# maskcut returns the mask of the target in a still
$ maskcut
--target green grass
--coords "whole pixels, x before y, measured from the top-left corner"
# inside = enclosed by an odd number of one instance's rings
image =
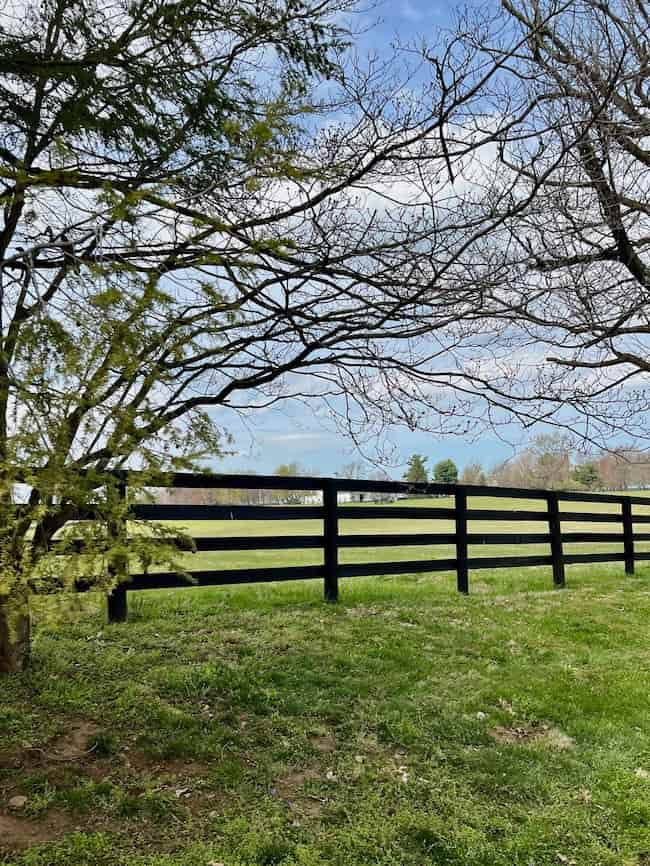
[[[101,600],[89,594],[65,616],[54,617],[50,602],[38,607],[33,666],[27,673],[2,680],[0,694],[0,862],[5,866],[394,866],[549,866],[553,864],[647,866],[650,860],[650,568],[639,566],[635,577],[625,577],[619,565],[568,569],[568,589],[553,591],[549,568],[474,572],[470,598],[455,595],[453,574],[342,580],[340,605],[323,605],[318,582],[131,594],[129,624],[105,626]],[[18,793],[28,797],[24,813],[10,813],[5,805]]]
[[[222,568],[267,567],[288,565],[317,565],[322,563],[322,550],[282,551],[202,552],[185,557],[185,564],[189,569],[202,570]],[[270,535],[321,535],[323,531],[322,521],[315,520],[261,521],[187,521],[182,527],[195,537],[240,535],[259,536]],[[548,531],[545,502],[538,500],[511,500],[494,497],[469,497],[468,506],[473,509],[540,511],[541,520],[528,522],[512,521],[471,520],[469,526],[469,532],[502,533],[543,533]],[[338,558],[342,564],[455,558],[455,549],[450,545],[415,546],[403,545],[399,547],[367,548],[341,548]],[[340,534],[385,534],[450,533],[454,532],[454,521],[423,519],[341,519],[339,528]],[[569,532],[583,531],[621,533],[621,543],[565,544],[565,553],[623,552],[622,524],[570,521],[564,521],[563,530]],[[513,545],[470,545],[469,556],[524,555],[549,554],[549,545]],[[567,502],[561,505],[563,512],[584,512],[610,514],[621,514],[618,504]],[[452,497],[440,497],[433,499],[418,498],[391,503],[389,507],[453,507]],[[650,514],[650,499],[648,507],[634,505],[634,514]],[[650,552],[650,542],[638,542],[635,549],[640,552]],[[648,524],[636,524],[635,531],[649,531]]]

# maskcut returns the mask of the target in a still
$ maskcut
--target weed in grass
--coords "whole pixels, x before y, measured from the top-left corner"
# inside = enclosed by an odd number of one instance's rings
[[[100,731],[90,736],[87,742],[88,751],[93,753],[96,757],[105,758],[112,756],[118,752],[118,740],[114,734],[104,731]]]
[[[76,815],[86,815],[93,811],[104,810],[111,805],[114,795],[114,787],[108,782],[96,783],[88,781],[69,789],[58,792],[54,801]]]
[[[236,788],[243,783],[247,772],[245,764],[240,757],[231,756],[233,757],[226,757],[220,761],[212,768],[211,777],[215,783],[229,789]]]
[[[136,794],[123,792],[116,798],[115,813],[121,818],[147,817],[156,820],[164,820],[175,814],[178,810],[178,804],[171,793],[162,793],[153,789]]]

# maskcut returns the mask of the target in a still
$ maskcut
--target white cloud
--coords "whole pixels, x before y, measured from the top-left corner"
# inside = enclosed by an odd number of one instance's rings
[[[262,437],[265,442],[277,444],[288,443],[306,443],[314,441],[319,441],[327,437],[324,432],[306,432],[302,433],[298,433],[276,434],[267,434]]]

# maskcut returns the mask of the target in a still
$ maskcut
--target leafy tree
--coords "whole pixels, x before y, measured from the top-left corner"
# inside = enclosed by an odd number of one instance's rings
[[[347,8],[347,2],[296,0],[206,4],[203,0],[134,3],[45,0],[26,13],[5,11],[0,38],[0,291],[2,295],[0,350],[0,670],[21,668],[29,645],[28,595],[72,587],[80,569],[73,556],[56,558],[49,553],[53,535],[90,505],[100,520],[75,527],[95,561],[84,561],[97,586],[109,588],[125,570],[124,503],[119,482],[105,471],[130,465],[146,472],[194,466],[204,453],[219,454],[224,439],[204,407],[228,402],[234,393],[269,379],[269,367],[260,370],[253,359],[238,380],[235,348],[252,316],[245,308],[247,275],[267,257],[287,265],[292,244],[260,202],[264,184],[328,182],[343,166],[318,173],[319,156],[302,157],[300,119],[312,111],[308,80],[341,77],[336,61],[345,37],[332,18]],[[131,552],[173,561],[169,541],[162,531],[129,541]],[[260,277],[260,292],[273,291]]]
[[[562,433],[553,433],[551,434],[541,434],[533,438],[529,451],[533,459],[531,470],[531,481],[534,487],[549,489],[566,487],[569,483],[571,468],[571,450],[570,439]]]
[[[597,466],[592,463],[584,463],[575,466],[572,472],[572,479],[579,485],[589,490],[594,490],[599,488],[602,484],[599,472]]]
[[[440,460],[434,467],[433,474],[433,480],[438,483],[455,484],[458,480],[458,470],[455,462],[451,459]]]
[[[275,469],[273,474],[282,477],[294,477],[307,474],[298,461],[292,461],[288,463],[281,464]],[[304,498],[304,494],[299,491],[273,491],[272,498],[283,502],[287,504],[300,504]]]
[[[355,405],[384,403],[385,384],[399,404],[401,371],[431,357],[430,341],[472,321],[484,303],[482,294],[459,283],[473,240],[485,234],[487,221],[505,218],[479,199],[464,207],[451,183],[481,147],[497,140],[499,124],[466,126],[473,112],[490,113],[482,88],[500,66],[483,60],[478,49],[453,38],[441,51],[425,45],[417,58],[407,49],[381,69],[345,57],[349,35],[338,24],[354,9],[350,0],[232,0],[228,2],[135,0],[44,0],[25,13],[4,10],[0,39],[0,291],[0,667],[20,667],[26,641],[12,643],[11,635],[28,634],[27,600],[32,592],[71,589],[85,560],[49,555],[53,535],[92,506],[99,520],[75,524],[96,560],[89,572],[95,585],[108,590],[126,572],[127,551],[174,564],[172,546],[162,529],[125,538],[127,506],[109,469],[142,469],[140,485],[162,470],[192,468],[220,452],[227,438],[226,412],[249,412],[295,395],[320,396],[355,429]],[[504,124],[524,107],[499,103]],[[416,421],[406,405],[399,417],[411,427]]]
[[[294,477],[305,474],[305,472],[298,461],[291,461],[291,462],[278,465],[272,474],[283,477]]]
[[[404,480],[413,483],[426,483],[428,480],[428,472],[426,466],[428,458],[418,454],[413,454],[409,459],[407,465],[407,469],[404,475]]]

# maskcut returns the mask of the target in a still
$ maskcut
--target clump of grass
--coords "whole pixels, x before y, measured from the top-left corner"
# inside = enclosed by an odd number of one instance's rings
[[[178,802],[172,798],[172,794],[167,794],[152,790],[148,790],[139,794],[123,793],[116,799],[115,813],[122,818],[147,817],[157,820],[167,819],[178,810]]]
[[[118,751],[119,747],[117,737],[111,732],[101,731],[94,734],[88,739],[87,746],[88,751],[100,758],[106,758],[115,755]]]

